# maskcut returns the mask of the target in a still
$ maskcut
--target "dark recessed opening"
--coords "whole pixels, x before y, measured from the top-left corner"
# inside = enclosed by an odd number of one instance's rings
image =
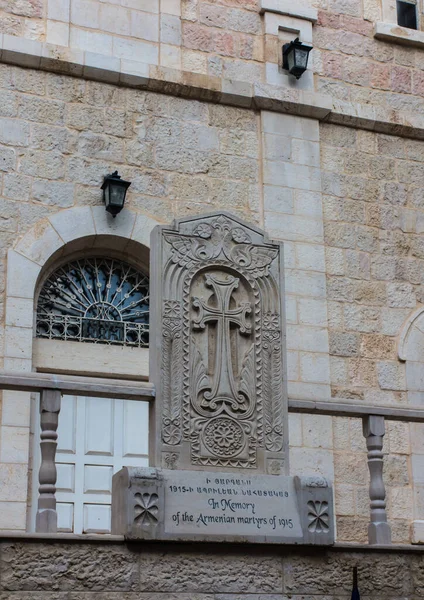
[[[403,1],[401,0],[397,0],[397,15],[398,25],[412,29],[417,29],[417,16],[416,5],[412,3]]]

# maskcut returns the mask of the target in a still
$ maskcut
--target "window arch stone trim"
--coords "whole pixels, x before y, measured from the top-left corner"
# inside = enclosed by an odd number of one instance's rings
[[[409,341],[415,329],[418,329],[423,336],[424,334],[424,320],[422,327],[418,327],[417,324],[424,313],[424,307],[419,307],[411,314],[402,327],[399,337],[398,346],[398,357],[400,361],[405,362],[411,358],[408,354],[410,347]]]
[[[125,209],[116,220],[106,213],[103,206],[94,207],[76,207],[61,211],[36,224],[17,241],[15,247],[8,251],[6,281],[5,339],[4,350],[4,370],[9,371],[30,371],[32,366],[32,355],[34,296],[38,280],[43,268],[52,257],[59,258],[68,243],[81,241],[81,249],[87,238],[106,235],[122,239],[122,251],[129,242],[138,242],[146,248],[150,248],[150,232],[159,222],[148,216]]]

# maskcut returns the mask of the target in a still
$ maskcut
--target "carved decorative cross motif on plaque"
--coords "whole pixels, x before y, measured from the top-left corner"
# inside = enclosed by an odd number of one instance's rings
[[[204,398],[208,401],[211,408],[216,408],[218,404],[224,404],[228,403],[232,406],[233,410],[237,410],[237,406],[245,401],[244,397],[238,391],[234,375],[231,354],[230,325],[233,324],[239,327],[240,333],[251,334],[251,326],[246,320],[247,315],[251,312],[251,302],[244,302],[235,308],[230,308],[233,291],[238,288],[240,280],[230,275],[223,279],[216,275],[206,274],[205,279],[206,286],[213,288],[216,300],[216,307],[206,303],[203,298],[193,298],[193,307],[199,310],[199,317],[193,321],[193,329],[205,329],[206,323],[217,323],[214,375],[211,390],[204,392]]]

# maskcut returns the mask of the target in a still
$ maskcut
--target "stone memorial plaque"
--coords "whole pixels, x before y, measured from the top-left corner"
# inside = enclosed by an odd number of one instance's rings
[[[198,538],[212,535],[222,537],[235,536],[248,539],[259,536],[265,538],[270,536],[295,540],[301,540],[303,536],[300,521],[293,478],[287,477],[260,476],[252,478],[232,474],[202,473],[183,473],[170,471],[165,478],[165,507],[164,532],[179,536],[194,535]]]
[[[285,476],[252,475],[228,473],[159,470],[143,468],[124,468],[113,477],[112,533],[123,534],[129,539],[149,539],[183,541],[214,541],[299,544],[304,543],[327,545],[334,542],[333,522],[332,491],[323,478],[297,478]]]

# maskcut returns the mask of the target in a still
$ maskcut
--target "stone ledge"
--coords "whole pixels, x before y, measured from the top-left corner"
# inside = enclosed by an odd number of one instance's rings
[[[54,534],[50,533],[40,533],[11,530],[0,530],[0,541],[10,540],[29,541],[37,541],[39,542],[45,540],[61,542],[61,541],[90,542],[109,542],[113,543],[126,541],[125,540],[124,536],[107,534],[84,534],[62,533],[58,533]]]
[[[374,37],[381,40],[382,40],[409,46],[420,47],[424,47],[424,32],[403,27],[396,24],[392,24],[383,22],[378,22],[375,24]]]
[[[124,536],[107,534],[83,534],[61,533],[54,534],[48,533],[34,533],[10,530],[0,530],[0,543],[11,541],[22,542],[54,542],[59,543],[63,542],[113,544],[121,543],[127,547],[127,542]],[[412,544],[372,545],[363,543],[345,542],[336,542],[331,546],[322,550],[326,552],[356,552],[379,553],[383,552],[394,553],[400,552],[424,554],[424,545]],[[148,541],[144,540],[143,545],[147,549],[152,548],[160,550],[162,546],[167,549],[176,547],[187,548],[197,547],[203,553],[208,545],[211,549],[224,547],[222,542],[205,543]],[[266,552],[280,552],[283,547],[270,544],[261,545],[252,543],[248,546],[254,551],[266,548]],[[308,544],[302,545],[293,545],[287,544],[283,546],[285,552],[294,547],[300,554],[303,549],[305,553],[316,552],[316,548]],[[246,543],[231,543],[224,543],[225,547],[236,549],[240,548],[247,549]],[[416,521],[412,523],[424,524],[424,521]]]
[[[80,50],[38,42],[0,33],[0,62],[14,65],[84,78],[122,86],[221,104],[257,110],[266,110],[322,120],[335,124],[366,129],[377,132],[424,140],[424,115],[393,110],[382,107],[341,101],[316,92],[262,83],[253,84],[241,81],[227,80],[210,76],[151,65],[137,61],[119,59]]]
[[[271,12],[282,15],[285,15],[306,20],[316,24],[318,17],[318,13],[317,9],[307,6],[301,2],[299,3],[288,0],[261,0],[260,13]]]

